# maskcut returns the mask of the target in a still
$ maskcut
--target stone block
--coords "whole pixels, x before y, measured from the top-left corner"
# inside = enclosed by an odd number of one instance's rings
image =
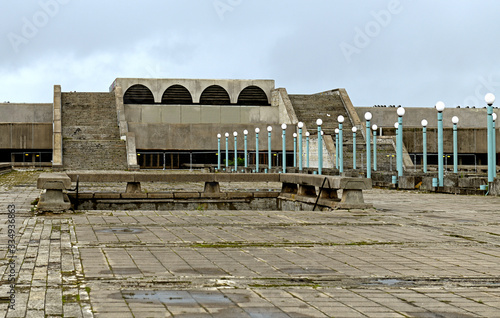
[[[253,198],[253,193],[249,192],[228,192],[227,194],[227,198],[230,199],[246,199]]]
[[[126,188],[126,193],[141,193],[141,186],[140,182],[128,182]]]
[[[220,193],[220,186],[219,182],[205,182],[204,189],[204,193],[206,194],[210,193],[211,194],[216,193]]]
[[[148,197],[149,196],[145,193],[121,193],[120,196],[123,199],[147,199]]]
[[[258,191],[253,193],[254,198],[276,198],[281,194],[278,192],[274,192],[268,191],[266,192],[262,191]]]
[[[70,189],[71,187],[71,180],[66,173],[41,173],[37,180],[37,189],[53,189],[57,190]]]
[[[119,199],[121,198],[120,193],[108,192],[97,192],[95,193],[94,194],[94,199]]]
[[[413,190],[415,189],[415,177],[413,176],[399,176],[398,179],[398,184],[400,189],[404,189]]]
[[[174,197],[173,193],[161,192],[154,192],[150,193],[147,193],[147,197],[150,199],[173,199]]]
[[[38,210],[42,212],[50,212],[59,213],[64,212],[70,209],[71,205],[70,201],[67,195],[64,194],[61,189],[47,189],[40,195],[40,199],[37,205]]]
[[[173,192],[174,199],[196,199],[201,197],[199,196],[201,196],[199,192],[175,192],[174,194]]]

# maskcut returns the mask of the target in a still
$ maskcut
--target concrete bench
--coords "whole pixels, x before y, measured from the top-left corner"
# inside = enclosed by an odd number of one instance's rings
[[[222,173],[198,173],[194,174],[180,173],[163,173],[141,172],[68,172],[67,174],[73,183],[79,178],[79,182],[127,182],[126,193],[141,193],[141,182],[161,182],[174,183],[197,182],[205,182],[204,193],[220,193],[220,182],[280,182],[280,178],[279,174],[266,174],[262,173],[248,174]]]
[[[44,190],[40,196],[40,199],[37,206],[38,210],[44,212],[63,212],[70,209],[71,205],[69,198],[63,191],[70,189],[71,185],[71,179],[64,173],[41,173],[37,180],[37,188]]]
[[[75,183],[78,177],[79,182],[127,182],[127,187],[125,193],[129,195],[136,194],[137,198],[141,197],[141,182],[164,182],[169,183],[182,182],[205,182],[204,191],[200,197],[220,196],[220,182],[282,182],[281,199],[288,200],[329,207],[335,209],[363,209],[372,208],[373,206],[364,202],[363,191],[372,188],[371,179],[321,175],[299,174],[253,173],[249,174],[221,173],[198,173],[194,174],[180,173],[134,172],[126,171],[122,172],[83,172],[68,172],[66,177]],[[339,200],[338,190],[342,190],[342,195]]]
[[[333,208],[352,209],[358,208],[361,209],[373,208],[373,205],[364,203],[363,190],[368,190],[372,188],[372,184],[371,179],[335,176],[296,174],[283,174],[279,176],[282,183],[282,196],[295,199],[311,202],[314,197],[319,204],[329,206]],[[342,190],[342,194],[341,199],[339,199],[338,190]]]

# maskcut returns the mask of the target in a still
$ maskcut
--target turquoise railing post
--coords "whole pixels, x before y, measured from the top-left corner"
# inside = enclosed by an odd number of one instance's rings
[[[218,171],[220,171],[221,167],[221,143],[220,138],[221,140],[221,134],[219,134],[221,133],[217,134],[218,142],[218,150],[217,154],[218,166]]]
[[[337,127],[335,130],[335,145],[336,151],[335,155],[336,169],[339,169],[339,130]]]
[[[342,115],[339,115],[337,119],[339,123],[339,173],[342,174],[343,172],[343,123],[345,119],[344,118]]]
[[[255,146],[256,150],[256,171],[258,174],[259,170],[259,136],[260,128],[255,128],[256,138],[256,142]]]
[[[372,118],[372,114],[370,112],[366,112],[365,114],[366,126],[366,139],[365,137],[366,143],[366,167],[367,171],[366,176],[367,178],[371,178],[371,152],[370,145],[371,147],[370,127],[371,123],[370,122]]]
[[[353,168],[355,171],[356,167],[356,135],[357,127],[355,126],[352,127],[353,139]]]
[[[455,115],[452,119],[453,127],[453,157],[454,169],[454,173],[458,173],[458,142],[457,125],[459,121],[459,118],[456,116]]]
[[[229,164],[229,152],[228,148],[229,142],[228,143],[229,133],[227,132],[225,133],[226,145],[226,160],[225,164],[226,168],[226,172],[228,172]]]
[[[268,171],[270,172],[272,164],[271,144],[271,138],[272,126],[268,126],[267,128],[268,134]]]
[[[438,112],[437,116],[438,124],[438,186],[443,188],[444,184],[444,177],[443,154],[443,112],[445,108],[445,104],[441,101],[440,101],[436,103],[436,109]]]
[[[294,142],[293,147],[293,151],[294,157],[293,164],[294,168],[297,167],[297,159],[296,161],[297,157],[297,133],[293,133]]]
[[[398,176],[403,176],[403,166],[404,168],[403,161],[403,117],[405,113],[405,109],[403,107],[399,107],[397,110],[398,120],[398,124],[399,124],[398,128],[399,140],[397,152],[398,152],[397,157]]]
[[[492,131],[493,143],[493,164],[495,171],[495,175],[496,173],[497,162],[496,139],[496,124],[497,114],[495,113],[492,114],[493,122],[493,133]]]
[[[322,169],[323,161],[322,163],[323,157],[322,137],[321,130],[321,126],[323,122],[321,119],[317,119],[316,124],[317,124],[318,138],[318,174],[321,175],[322,173]]]
[[[376,171],[377,171],[377,129],[378,129],[377,125],[374,124],[372,127],[373,133],[373,170]]]
[[[428,121],[425,119],[424,118],[421,122],[423,129],[423,172],[426,173],[427,173],[427,134],[426,130],[427,130]]]
[[[238,160],[237,153],[237,137],[238,133],[235,131],[234,133],[233,131],[234,141],[234,171],[237,172],[237,158]]]
[[[306,133],[306,167],[309,168],[310,166],[309,160],[310,158],[309,153],[310,155],[310,149],[309,144],[310,138],[310,134],[307,130]]]
[[[283,169],[282,167],[283,173],[286,173],[286,130],[287,126],[284,122],[281,126],[282,130],[282,150],[283,160],[282,158],[283,164]]]
[[[496,174],[496,167],[494,167],[494,157],[497,154],[494,154],[493,137],[493,104],[495,100],[495,96],[489,92],[485,97],[485,100],[487,104],[487,126],[488,156],[488,181],[489,183],[493,182]]]
[[[298,137],[298,142],[299,160],[299,172],[302,172],[303,168],[303,148],[302,141],[303,135],[302,131],[303,127],[303,122],[299,122],[298,125],[299,132]]]
[[[248,166],[247,155],[247,140],[248,130],[244,130],[244,160],[245,168],[249,167]]]

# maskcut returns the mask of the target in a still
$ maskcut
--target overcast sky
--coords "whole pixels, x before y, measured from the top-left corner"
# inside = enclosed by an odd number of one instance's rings
[[[277,87],[285,87],[289,94],[309,94],[336,88],[346,88],[355,106],[370,106],[378,104],[393,104],[407,106],[432,106],[441,99],[449,106],[464,105],[483,105],[486,92],[500,93],[500,0],[467,1],[395,0],[179,0],[104,0],[1,0],[0,5],[0,48],[0,102],[52,102],[53,84],[61,84],[63,91],[106,91],[116,77],[179,78],[275,79]]]

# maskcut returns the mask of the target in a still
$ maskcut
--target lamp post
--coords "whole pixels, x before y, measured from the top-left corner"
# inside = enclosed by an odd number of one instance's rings
[[[310,134],[307,130],[306,133],[306,167],[310,168],[308,167],[310,166],[309,163],[309,146]]]
[[[405,113],[405,109],[403,107],[399,107],[397,110],[398,120],[398,134],[399,140],[397,152],[397,162],[398,176],[402,176],[403,174],[403,117]]]
[[[370,122],[372,118],[372,114],[370,112],[366,112],[364,118],[365,116],[366,124],[366,167],[367,171],[366,176],[367,178],[371,178],[371,152],[370,145],[371,147],[370,128]]]
[[[298,142],[299,160],[299,172],[302,172],[303,168],[303,159],[302,134],[303,122],[299,122],[298,125],[299,132],[298,135]]]
[[[220,171],[221,165],[221,156],[220,152],[221,148],[221,144],[220,140],[221,138],[221,134],[219,134],[221,133],[217,134],[218,142],[218,150],[217,155],[218,167],[218,171]]]
[[[237,155],[237,137],[238,133],[235,131],[234,133],[233,131],[234,141],[234,164],[235,172],[237,172],[237,158],[238,160]]]
[[[494,156],[497,154],[494,154],[493,135],[493,104],[495,100],[495,96],[491,93],[485,95],[485,100],[487,104],[487,126],[488,156],[488,181],[489,183],[494,181],[496,167],[495,169],[494,165]]]
[[[397,152],[399,140],[399,129],[398,131],[399,124],[397,121],[394,125],[396,137],[396,156],[397,156]],[[398,171],[397,168],[397,157],[396,159],[396,172]],[[392,160],[391,162],[391,172],[392,170]],[[398,179],[396,178],[398,177],[394,176],[392,177]],[[391,161],[393,156],[394,158],[394,154],[391,158]]]
[[[426,130],[427,130],[428,121],[425,119],[424,118],[421,122],[421,124],[423,128],[423,172],[426,173],[427,173],[427,134]]]
[[[247,140],[248,130],[244,130],[244,158],[245,168],[249,167],[248,166],[247,157]]]
[[[259,136],[260,128],[255,128],[256,138],[256,171],[258,174],[259,170]]]
[[[226,172],[228,171],[228,167],[229,167],[228,163],[229,159],[228,144],[229,144],[228,141],[229,133],[227,132],[225,133],[226,145],[226,160],[225,164],[226,168]]]
[[[342,174],[343,172],[343,123],[345,119],[344,118],[342,115],[339,115],[337,119],[339,123],[339,173]]]
[[[337,128],[335,129],[336,145],[335,143],[336,151],[336,155],[335,153],[336,161],[336,169],[339,169],[339,129]]]
[[[458,171],[458,146],[457,129],[457,125],[459,121],[459,119],[457,116],[453,116],[452,120],[453,126],[453,151],[454,173],[457,173]]]
[[[268,126],[267,128],[268,134],[268,168],[270,173],[271,167],[271,163],[272,159],[271,152],[271,138],[272,126]]]
[[[356,135],[357,127],[355,126],[352,127],[353,139],[353,168],[355,171],[356,167]]]
[[[294,159],[293,163],[294,167],[297,167],[297,159],[296,161],[297,153],[297,133],[293,133],[294,142],[293,146],[294,152]]]
[[[283,164],[283,173],[286,173],[286,130],[287,126],[284,122],[281,126],[282,130],[282,146],[283,160],[282,158]]]
[[[321,119],[317,119],[316,124],[317,124],[318,138],[318,174],[321,175],[322,173],[322,169],[323,161],[322,163],[323,156],[322,141],[321,126],[323,122]]]
[[[494,155],[493,156],[493,160],[494,164],[493,164],[495,171],[495,175],[496,173],[496,169],[497,159],[496,152],[497,154],[496,147],[496,124],[497,114],[495,113],[492,114],[493,122],[493,134],[492,132],[493,140],[493,151]]]
[[[375,123],[372,127],[373,133],[373,170],[376,171],[377,171],[377,146],[376,148],[377,142],[377,128],[378,128],[376,124]]]
[[[438,181],[439,187],[443,187],[444,183],[444,178],[443,155],[443,115],[442,113],[445,108],[445,104],[441,101],[440,101],[436,103],[436,109],[438,112],[437,116],[438,124]]]

